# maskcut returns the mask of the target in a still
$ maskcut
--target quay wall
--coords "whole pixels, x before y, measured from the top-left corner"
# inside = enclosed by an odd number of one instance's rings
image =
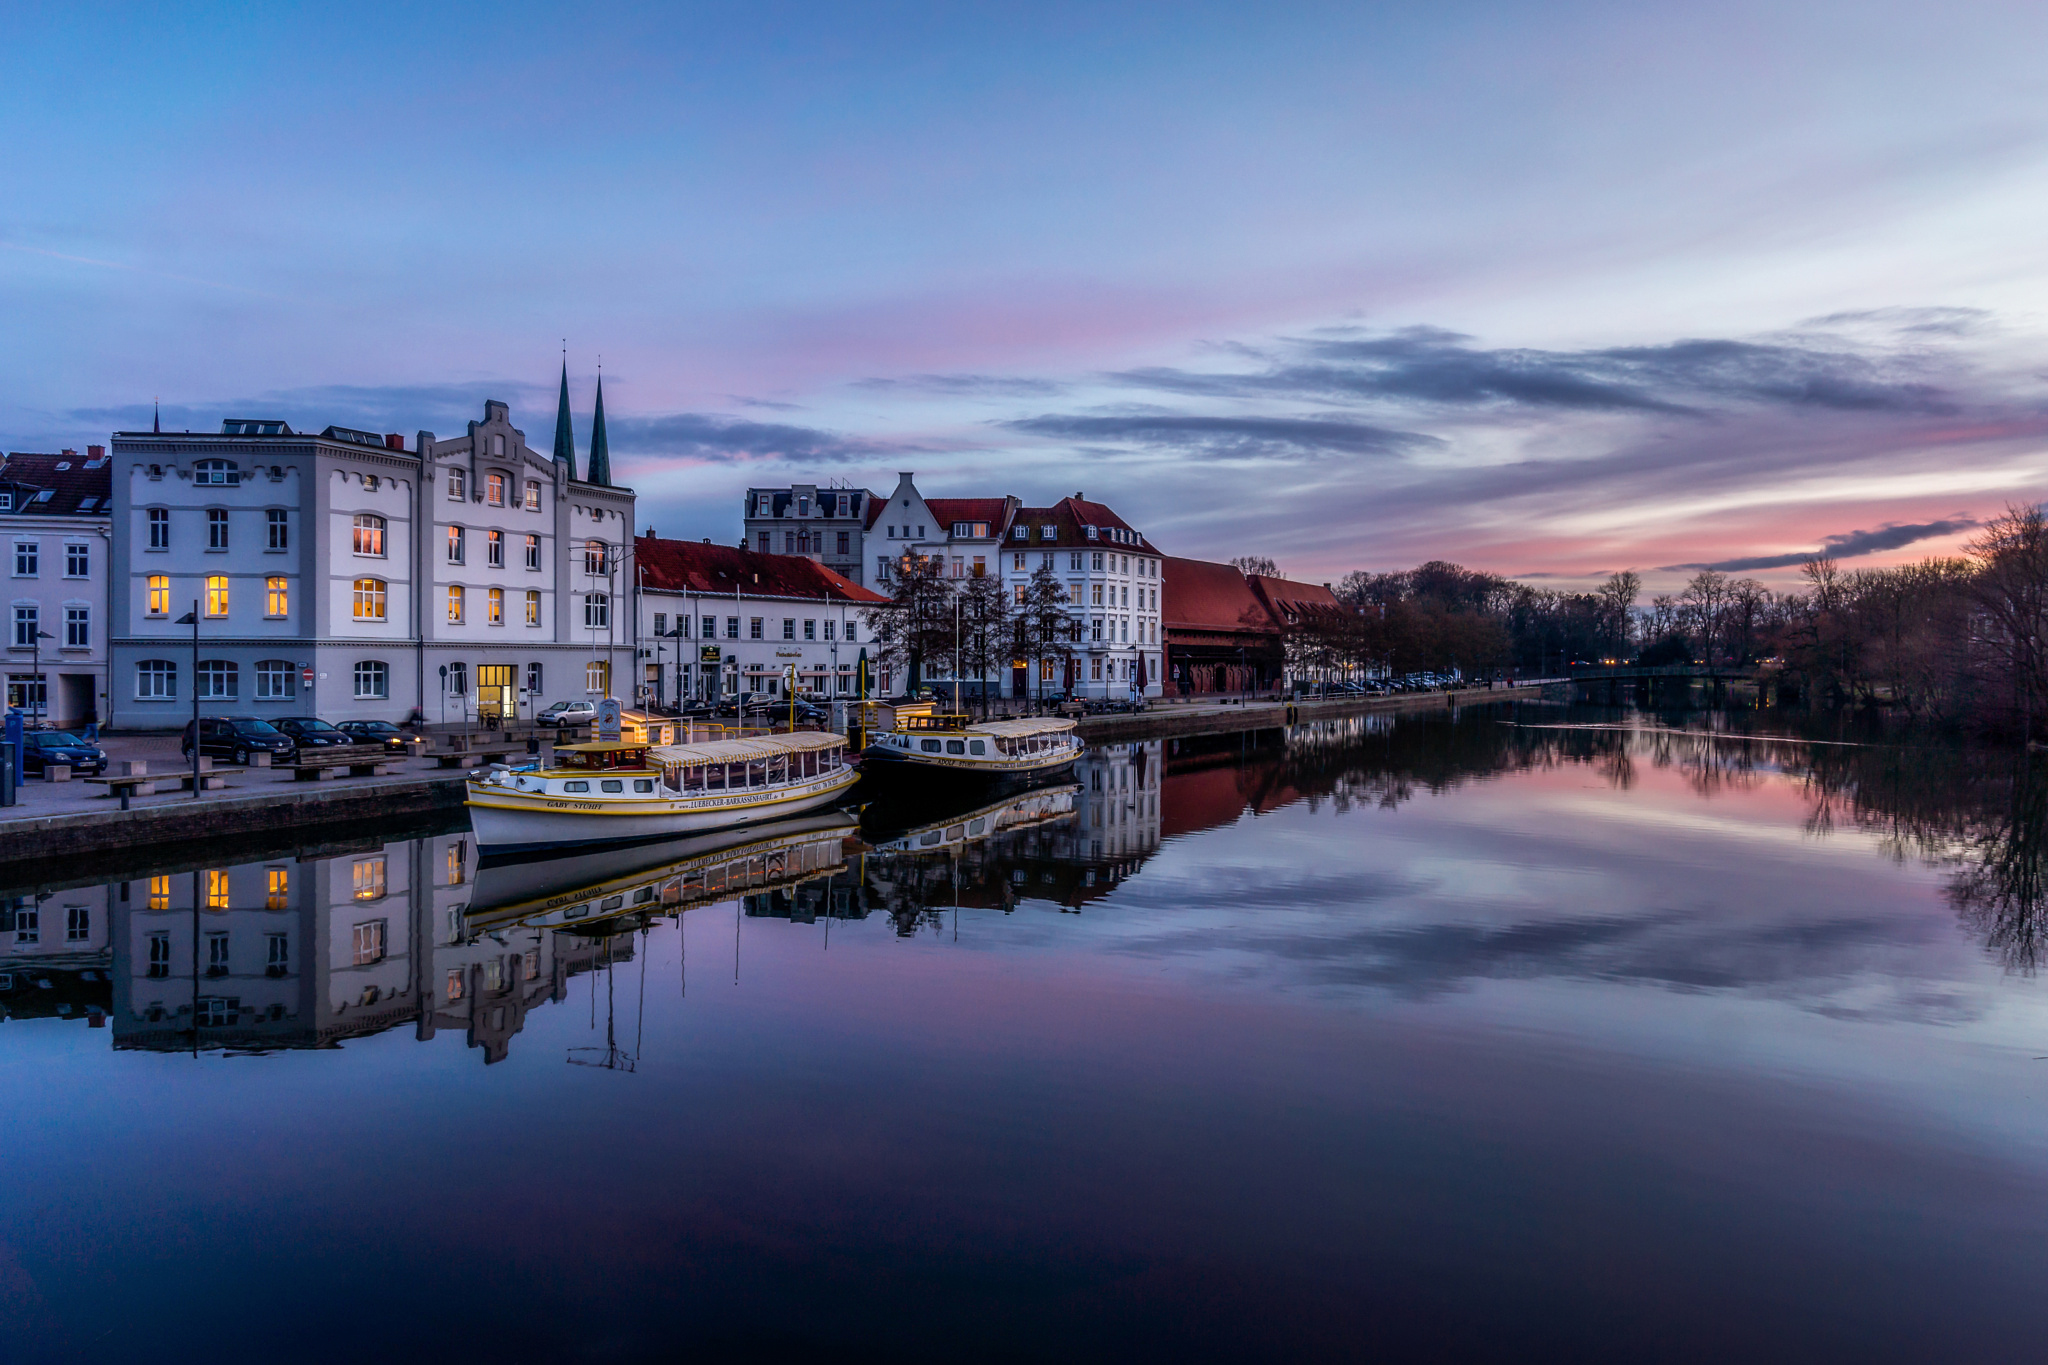
[[[1092,742],[1126,742],[1178,736],[1279,728],[1287,723],[1287,702],[1256,702],[1245,705],[1156,706],[1146,712],[1082,718],[1076,727],[1081,737]],[[1428,693],[1306,701],[1294,705],[1296,719],[1305,721],[1374,713],[1414,713],[1441,712],[1457,706],[1472,706],[1540,698],[1549,688],[1534,686],[1488,690],[1470,689],[1452,693]]]

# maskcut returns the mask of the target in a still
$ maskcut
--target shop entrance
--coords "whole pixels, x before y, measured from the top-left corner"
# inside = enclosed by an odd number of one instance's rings
[[[502,725],[508,717],[516,719],[516,665],[478,665],[477,670],[477,707],[479,719],[487,724]]]

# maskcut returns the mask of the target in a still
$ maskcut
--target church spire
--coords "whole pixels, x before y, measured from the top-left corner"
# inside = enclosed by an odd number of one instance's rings
[[[153,399],[153,434],[161,434],[160,417],[160,400]]]
[[[576,477],[575,447],[572,428],[566,370],[566,355],[564,354],[557,419],[554,436],[553,457],[555,461],[566,465],[567,477],[572,480]]]
[[[610,486],[609,455],[602,394],[602,375],[600,366],[597,382],[596,397],[589,461],[588,482],[597,485]]]

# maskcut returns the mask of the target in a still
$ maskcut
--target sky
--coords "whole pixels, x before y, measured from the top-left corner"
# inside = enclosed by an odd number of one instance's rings
[[[548,451],[565,345],[581,451],[601,361],[614,472],[661,535],[736,540],[743,489],[799,481],[888,488],[908,469],[928,497],[1011,493],[1034,505],[1077,492],[1110,504],[1171,555],[1264,554],[1311,582],[1441,558],[1568,588],[1632,567],[1660,591],[1707,564],[1787,587],[1817,549],[1860,568],[1961,551],[1977,524],[2048,485],[2048,62],[2048,7],[2037,4],[1352,4],[428,6],[7,6],[0,30],[0,449],[74,448],[150,422],[207,431],[229,415],[449,435],[501,397],[536,448]]]

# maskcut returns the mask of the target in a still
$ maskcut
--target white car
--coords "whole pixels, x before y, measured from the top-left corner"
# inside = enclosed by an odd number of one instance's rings
[[[596,704],[586,700],[560,701],[550,705],[534,718],[537,724],[550,726],[577,725],[594,723],[596,712]]]

